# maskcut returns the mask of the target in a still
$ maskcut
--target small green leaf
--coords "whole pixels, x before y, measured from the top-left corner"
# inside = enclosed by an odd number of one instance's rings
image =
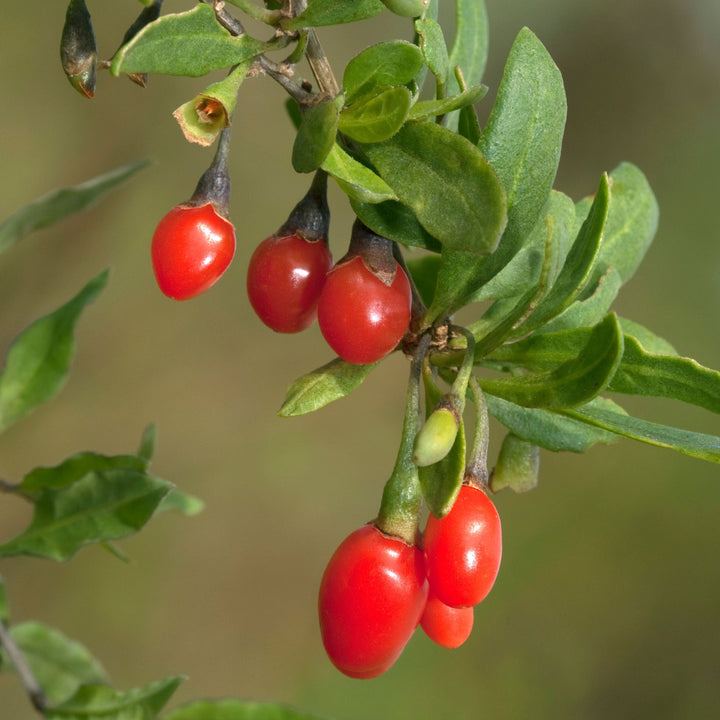
[[[124,182],[149,164],[149,160],[141,160],[126,165],[77,185],[52,191],[17,211],[0,224],[0,254],[30,233],[56,223],[68,216],[88,208],[100,199],[105,193]]]
[[[372,45],[351,59],[346,66],[343,77],[343,85],[347,101],[351,102],[356,98],[385,86],[402,86],[411,82],[423,66],[423,56],[417,46],[406,41],[396,40]]]
[[[475,253],[479,255],[490,253],[496,246],[506,222],[504,191],[495,173],[476,147],[460,136],[434,123],[409,121],[392,139],[382,143],[364,146],[364,151],[385,181],[393,188],[400,200],[411,208],[424,228],[447,248]]]
[[[213,701],[196,701],[178,708],[163,716],[161,720],[321,720],[317,716],[301,713],[283,705],[272,703],[246,702],[229,699]]]
[[[407,118],[411,103],[411,96],[409,90],[404,87],[386,87],[371,92],[356,99],[339,114],[338,128],[343,134],[360,142],[367,143],[374,143],[381,142],[390,138],[400,129]]]
[[[539,447],[520,438],[512,433],[508,433],[503,440],[496,465],[492,472],[490,479],[490,488],[493,494],[509,486],[516,493],[526,492],[536,487],[538,483],[539,463],[540,458]]]
[[[361,384],[378,363],[360,365],[349,363],[338,357],[325,365],[295,380],[288,389],[285,400],[278,413],[281,417],[290,417],[305,414],[316,410],[332,402],[348,395]]]
[[[607,409],[583,407],[585,408],[565,409],[560,412],[568,417],[647,444],[668,448],[689,456],[720,464],[720,437],[678,429],[653,422],[636,418]]]
[[[213,8],[205,3],[198,3],[195,8],[187,12],[164,15],[146,26],[128,43],[120,48],[112,60],[110,70],[113,75],[141,73],[152,73],[194,77],[202,76],[215,69],[227,68],[249,60],[267,49],[269,45],[247,35],[233,36],[217,22]]]
[[[330,152],[321,165],[322,169],[335,178],[339,186],[350,198],[362,203],[380,203],[387,200],[396,199],[393,191],[377,174],[344,151],[336,142]]]
[[[406,263],[411,275],[414,284],[425,304],[429,305],[432,301],[434,295],[440,263],[440,257],[435,254],[431,254],[407,259]]]
[[[107,283],[109,271],[105,271],[90,282],[70,301],[54,312],[36,321],[22,332],[14,341],[7,354],[5,367],[0,377],[0,433],[58,393],[66,379],[75,348],[73,332],[76,323],[85,306],[94,300]]]
[[[308,7],[298,16],[282,22],[282,27],[286,30],[294,30],[306,27],[314,27],[355,22],[371,18],[381,12],[386,8],[380,0],[354,0],[350,3],[345,0],[308,0]]]
[[[482,130],[477,115],[473,106],[469,105],[461,108],[455,121],[455,113],[450,113],[447,118],[447,127],[451,127],[453,123],[457,124],[457,132],[471,142],[476,145],[480,142]]]
[[[516,435],[526,441],[552,451],[569,451],[579,453],[585,452],[597,443],[609,444],[617,440],[618,436],[607,430],[593,427],[550,410],[524,407],[486,393],[485,396],[489,413]],[[625,412],[612,401],[598,397],[582,408],[609,407],[618,412]]]
[[[167,703],[184,678],[180,677],[174,677],[148,684],[142,687],[126,691],[119,691],[104,685],[82,685],[72,697],[60,704],[45,710],[44,714],[47,720],[155,720],[159,712]]]
[[[301,124],[294,142],[292,154],[292,164],[297,173],[308,173],[314,171],[324,162],[335,144],[338,124],[338,108],[335,100],[329,99],[316,104],[310,107],[304,112]]]
[[[152,423],[145,429],[141,438],[141,442],[138,451],[137,456],[146,462],[146,470],[154,455],[157,433],[156,425]]]
[[[73,556],[80,548],[89,544],[122,538],[139,530],[153,515],[162,499],[171,489],[171,484],[137,471],[126,469],[112,469],[102,472],[91,472],[67,487],[42,489],[35,496],[35,509],[32,521],[25,531],[0,547],[0,557],[28,555],[63,561]]]
[[[181,492],[175,489],[171,489],[169,493],[164,496],[157,508],[156,513],[172,510],[177,511],[186,516],[193,516],[203,511],[205,507],[205,503],[201,499],[189,494]]]
[[[51,704],[58,704],[68,700],[83,684],[101,684],[107,681],[104,670],[101,665],[82,644],[70,639],[57,630],[36,622],[25,622],[11,627],[11,635],[22,652],[42,690]]]
[[[610,314],[592,330],[585,345],[577,356],[548,374],[530,375],[498,379],[484,378],[479,381],[483,391],[527,407],[564,408],[587,403],[605,389],[618,368],[623,352],[623,337],[616,316]]]
[[[483,97],[487,91],[486,85],[478,85],[469,88],[460,94],[438,100],[418,101],[409,111],[408,118],[412,120],[422,120],[446,114],[450,112],[473,104]]]
[[[488,52],[489,27],[486,6],[484,0],[456,0],[456,32],[449,59],[451,69],[459,66],[467,86],[479,84],[484,74]],[[467,130],[462,129],[462,111],[458,119],[458,113],[452,113],[447,119],[447,126],[452,130],[458,129],[462,135],[477,143],[479,138],[474,140],[466,134]],[[453,94],[461,90],[452,72],[448,80],[448,94]],[[467,115],[474,114],[473,108],[467,108]]]
[[[351,205],[354,212],[361,221],[374,232],[411,248],[424,248],[438,253],[441,247],[438,241],[426,231],[411,208],[399,202],[391,200],[376,204],[362,203],[351,197]]]
[[[434,19],[426,17],[415,21],[415,30],[419,39],[419,46],[424,58],[425,62],[430,70],[436,77],[440,85],[445,87],[450,70],[450,62],[442,28]]]

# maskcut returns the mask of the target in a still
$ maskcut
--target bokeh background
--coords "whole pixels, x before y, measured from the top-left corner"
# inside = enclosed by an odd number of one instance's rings
[[[80,321],[74,372],[60,397],[0,436],[0,476],[17,481],[35,465],[51,465],[82,449],[115,454],[134,450],[147,423],[159,425],[154,472],[206,500],[206,512],[192,519],[166,513],[121,546],[134,560],[127,566],[99,549],[85,549],[66,565],[22,559],[2,561],[15,621],[41,619],[86,644],[103,662],[114,684],[124,689],[177,673],[189,675],[172,704],[202,697],[273,699],[337,720],[376,718],[703,718],[720,717],[720,468],[628,440],[581,455],[543,453],[540,486],[529,494],[496,496],[504,527],[504,562],[495,589],[476,612],[476,628],[466,646],[454,652],[437,648],[418,632],[393,670],[375,681],[351,681],[336,673],[323,654],[316,622],[316,589],[326,561],[344,535],[374,516],[399,440],[406,367],[402,357],[390,357],[353,396],[308,417],[284,421],[275,415],[290,381],[331,357],[316,327],[300,336],[278,337],[257,322],[245,298],[245,267],[255,244],[275,230],[304,191],[308,180],[289,169],[292,129],[282,110],[283,92],[266,78],[243,85],[234,123],[232,212],[240,246],[230,271],[212,291],[186,304],[169,301],[155,288],[148,245],[156,222],[170,208],[188,197],[213,152],[186,144],[170,113],[210,81],[152,77],[147,91],[103,73],[92,103],[74,93],[62,75],[57,52],[65,2],[9,3],[0,19],[0,217],[56,186],[76,183],[134,159],[150,156],[155,164],[86,214],[31,236],[3,257],[0,266],[0,346],[3,350],[26,324],[61,304],[104,267],[113,267],[110,286]],[[661,203],[660,231],[636,278],[621,292],[616,308],[671,340],[681,352],[715,368],[720,365],[720,234],[717,221],[720,156],[720,7],[716,0],[544,1],[488,0],[491,29],[488,93],[478,112],[487,116],[513,37],[524,24],[539,34],[564,74],[570,109],[557,187],[577,199],[594,191],[600,173],[627,159],[644,169]],[[409,23],[387,15],[320,35],[338,73],[351,56],[376,40],[409,36]],[[110,56],[139,9],[138,2],[89,2],[102,55]],[[720,433],[717,416],[659,400],[626,403],[647,417],[707,432]],[[29,720],[35,716],[14,677],[0,677],[0,719]],[[332,189],[332,247],[337,258],[342,254],[352,219],[344,196]],[[30,518],[22,501],[0,497],[0,540],[19,532]],[[453,27],[453,4],[445,1],[441,16]],[[190,2],[166,0],[167,11],[188,9]],[[491,454],[503,432],[495,426]]]

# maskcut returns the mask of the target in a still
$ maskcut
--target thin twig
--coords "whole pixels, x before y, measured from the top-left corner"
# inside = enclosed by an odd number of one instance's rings
[[[5,650],[12,664],[15,668],[22,683],[34,707],[39,713],[44,714],[49,705],[47,698],[36,679],[26,660],[24,655],[15,642],[4,623],[0,620],[0,644]]]

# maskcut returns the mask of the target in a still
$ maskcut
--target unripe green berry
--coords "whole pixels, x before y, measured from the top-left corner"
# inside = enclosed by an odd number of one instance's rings
[[[429,0],[381,0],[391,12],[404,17],[419,17],[427,8],[429,4]]]
[[[443,459],[450,451],[455,441],[458,430],[458,421],[452,410],[447,407],[439,407],[432,412],[416,436],[413,455],[413,462],[419,467],[425,467],[436,463]]]
[[[497,492],[506,487],[510,487],[516,492],[525,492],[537,486],[539,467],[539,447],[521,439],[512,433],[508,433],[504,439],[499,454],[498,459],[489,484],[492,492]]]

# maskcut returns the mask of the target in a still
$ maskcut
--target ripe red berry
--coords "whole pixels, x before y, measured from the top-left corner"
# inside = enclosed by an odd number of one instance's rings
[[[424,612],[421,619],[421,626],[428,637],[436,643],[446,648],[457,648],[467,640],[472,631],[474,616],[474,611],[472,607],[455,608],[446,605],[430,591]]]
[[[197,296],[211,287],[227,269],[234,255],[236,243],[234,228],[231,222],[218,214],[210,202],[196,207],[184,205],[176,206],[160,221],[153,236],[151,250],[153,267],[158,284],[162,292],[169,297],[178,300],[185,300]]]
[[[313,322],[317,314],[317,304],[326,276],[332,265],[332,257],[324,240],[309,241],[297,234],[292,234],[283,237],[271,236],[262,241],[251,256],[247,273],[247,291],[250,302],[261,321],[276,332],[293,333],[306,329]]]
[[[397,263],[394,280],[388,286],[368,268],[360,256],[335,266],[328,274],[318,305],[318,320],[321,332],[332,349],[342,358],[350,363],[363,364],[375,362],[391,352],[398,344],[408,329],[411,307],[411,290],[407,276]]]
[[[433,593],[443,602],[452,607],[469,607],[481,602],[491,589],[498,572],[502,551],[501,525],[498,513],[492,502],[482,490],[470,485],[463,485],[450,512],[440,520],[430,514],[424,534],[424,548],[429,585]]]
[[[427,585],[423,555],[418,548],[382,533],[371,523],[355,531],[344,540],[331,558],[323,576],[319,592],[319,617],[323,643],[330,660],[342,672],[352,678],[371,678],[382,674],[397,660],[418,624],[426,602]]]

